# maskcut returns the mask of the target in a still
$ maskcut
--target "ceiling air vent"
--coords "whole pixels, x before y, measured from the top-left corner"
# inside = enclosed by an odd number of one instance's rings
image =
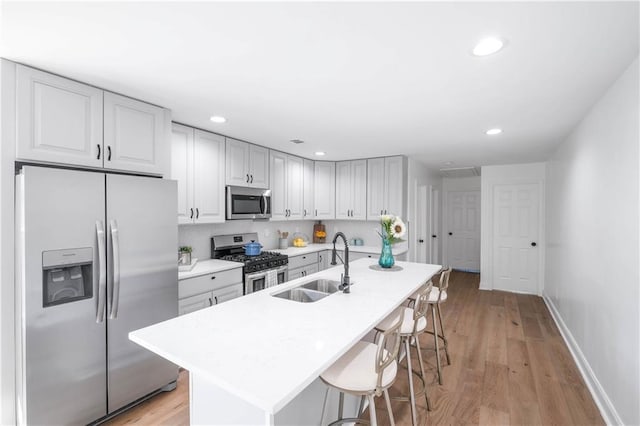
[[[462,167],[458,168],[451,168],[439,169],[443,177],[452,178],[459,178],[480,176],[480,167]]]

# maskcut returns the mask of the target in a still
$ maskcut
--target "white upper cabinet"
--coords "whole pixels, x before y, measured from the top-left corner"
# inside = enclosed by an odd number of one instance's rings
[[[314,213],[314,176],[315,172],[314,165],[314,161],[305,159],[303,161],[303,210],[302,215],[303,219],[313,219]]]
[[[303,159],[298,157],[275,151],[270,151],[270,171],[272,220],[287,220],[294,219],[298,220],[303,218]]]
[[[16,155],[18,159],[70,164],[93,167],[102,167],[104,158],[102,129],[103,121],[103,91],[99,89],[17,64],[16,69],[16,104],[17,138]]]
[[[368,159],[368,171],[367,210],[367,220],[378,220],[380,215],[384,214],[385,204],[385,158]]]
[[[265,148],[230,138],[226,139],[226,150],[227,154],[226,163],[226,184],[230,185],[263,188],[269,188],[269,150]]]
[[[178,224],[192,223],[195,215],[193,208],[193,149],[194,129],[174,123],[172,127],[171,154],[171,179],[177,181],[178,202],[177,206],[178,212]]]
[[[378,220],[381,214],[404,215],[405,191],[405,159],[401,156],[396,156],[392,157],[368,159],[367,215],[367,220]]]
[[[299,157],[289,155],[287,159],[287,203],[289,211],[289,219],[303,219],[303,178],[304,174],[303,165],[303,159]]]
[[[111,93],[67,79],[20,65],[16,65],[16,104],[17,140],[16,153],[18,159],[129,171],[161,175],[165,172],[166,163],[170,148],[167,138],[169,115],[165,109]]]
[[[367,200],[367,160],[357,160],[353,161],[345,161],[336,163],[336,219],[355,220],[366,220]]]
[[[315,167],[314,182],[314,219],[335,219],[335,199],[336,181],[335,162],[316,161],[314,167]]]
[[[219,135],[195,129],[193,157],[194,173],[193,184],[195,213],[194,223],[219,223],[225,221],[225,138]]]
[[[109,92],[104,92],[104,167],[112,169],[142,172],[152,174],[162,174],[164,165],[166,144],[165,125],[165,109]]]
[[[172,149],[171,178],[178,181],[178,222],[182,224],[197,223],[219,223],[225,220],[224,188],[225,146],[225,137],[173,123],[172,132]]]

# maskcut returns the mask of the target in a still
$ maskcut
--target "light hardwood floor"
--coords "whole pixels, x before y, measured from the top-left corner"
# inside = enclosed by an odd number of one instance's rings
[[[479,291],[479,275],[454,271],[451,276],[449,298],[442,306],[443,320],[449,341],[451,365],[447,366],[443,355],[443,385],[437,385],[432,335],[422,335],[421,342],[426,356],[428,388],[433,410],[428,413],[424,398],[418,400],[418,420],[421,425],[456,425],[460,424],[501,425],[604,425],[603,421],[579,372],[542,299],[535,296],[521,295],[497,291]],[[188,372],[182,370],[176,391],[161,394],[111,420],[107,425],[189,425],[188,402]],[[411,425],[411,417],[408,402],[393,401],[392,406],[397,425]],[[407,391],[406,370],[400,368],[398,378],[392,388],[392,395]],[[388,425],[388,417],[383,399],[378,399],[376,413],[380,425]]]

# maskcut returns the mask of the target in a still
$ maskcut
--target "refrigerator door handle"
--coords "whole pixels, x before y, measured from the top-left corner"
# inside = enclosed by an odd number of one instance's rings
[[[101,324],[104,320],[106,291],[106,256],[105,252],[106,248],[105,241],[104,225],[102,221],[96,221],[96,230],[98,250],[99,284],[97,298],[98,302],[97,305],[96,322]]]
[[[120,275],[119,234],[117,221],[111,219],[110,223],[113,255],[113,279],[112,300],[109,318],[112,319],[117,319],[119,301],[120,279]]]

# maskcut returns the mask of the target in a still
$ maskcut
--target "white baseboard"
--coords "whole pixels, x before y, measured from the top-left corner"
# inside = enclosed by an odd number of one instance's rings
[[[567,345],[590,392],[604,420],[607,425],[623,425],[623,422],[605,391],[602,387],[596,376],[569,329],[564,322],[559,312],[551,300],[544,294],[543,298],[564,340]]]

